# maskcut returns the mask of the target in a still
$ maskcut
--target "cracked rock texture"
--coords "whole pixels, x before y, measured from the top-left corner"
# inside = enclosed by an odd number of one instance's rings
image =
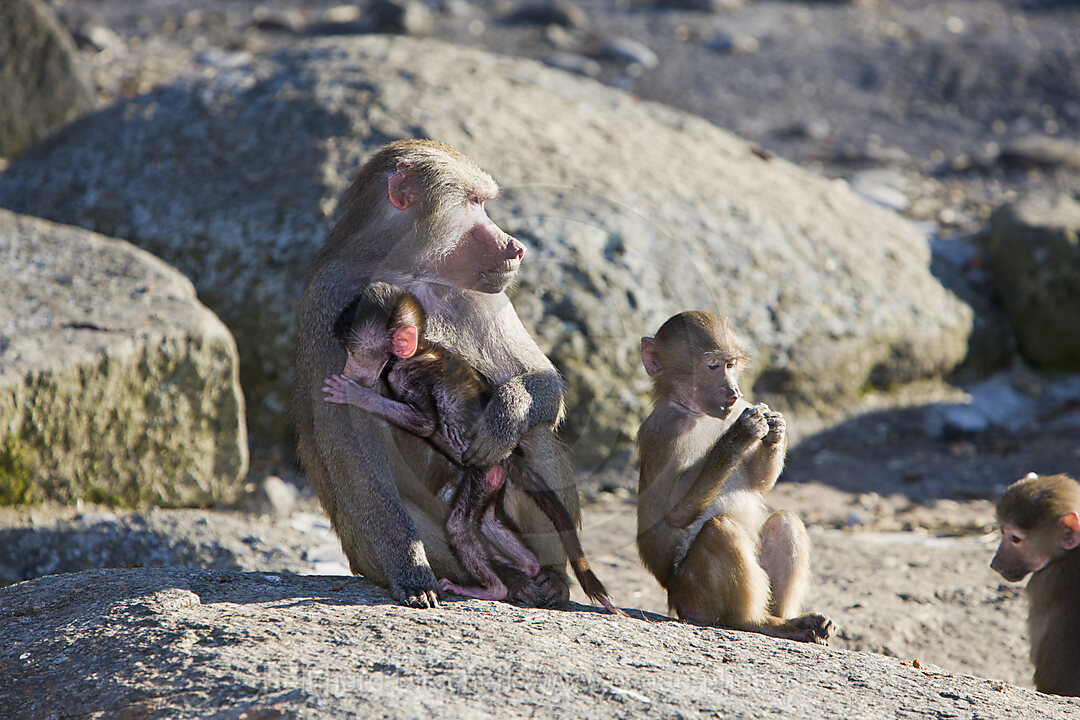
[[[125,242],[82,230],[0,210],[0,377],[0,504],[49,499],[70,502],[80,499],[117,505],[206,505],[235,500],[248,466],[248,449],[235,341],[220,320],[197,300],[191,281],[163,261]]]
[[[5,0],[0,6],[0,85],[3,89],[3,100],[0,104],[0,157],[17,156],[52,130],[91,110],[95,102],[94,93],[69,34],[60,25],[50,8],[39,0]]]
[[[1065,717],[1076,710],[1075,702],[983,679],[950,674],[883,657],[681,624],[652,614],[622,619],[572,605],[571,611],[523,609],[496,602],[456,601],[434,611],[407,610],[361,579],[174,569],[95,570],[43,578],[0,589],[0,715],[34,720],[55,717],[223,718],[428,717],[697,717],[874,718],[976,717],[1011,718]]]

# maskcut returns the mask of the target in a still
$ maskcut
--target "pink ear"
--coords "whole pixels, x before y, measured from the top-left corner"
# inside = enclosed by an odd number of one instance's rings
[[[1065,549],[1070,550],[1080,546],[1080,515],[1075,511],[1061,515],[1060,522],[1063,529],[1062,546]]]
[[[396,172],[388,178],[388,193],[391,204],[399,210],[406,210],[416,201],[418,194],[410,167],[410,162],[402,161],[396,165]]]
[[[641,356],[644,367],[649,376],[655,378],[659,376],[662,370],[657,351],[654,338],[644,336],[641,340]]]
[[[418,329],[413,324],[396,329],[393,334],[392,341],[392,351],[398,358],[408,358],[414,355],[418,346]]]

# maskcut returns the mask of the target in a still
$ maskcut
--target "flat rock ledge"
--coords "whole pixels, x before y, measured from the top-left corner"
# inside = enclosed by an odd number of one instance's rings
[[[221,321],[197,300],[193,284],[176,269],[130,244],[76,228],[0,211],[0,346],[0,505],[45,499],[69,502],[82,498],[112,505],[205,505],[232,501],[239,494],[248,465],[244,404],[238,378],[238,358],[234,339]]]
[[[526,609],[495,602],[453,601],[432,612],[398,607],[385,592],[360,578],[206,571],[178,568],[95,570],[40,578],[0,590],[0,716],[27,719],[125,717],[153,718],[520,717],[616,718],[642,716],[673,718],[781,716],[787,718],[1063,718],[1080,709],[1080,704],[994,681],[918,668],[894,659],[681,624],[652,614],[620,619],[576,604],[567,611]]]

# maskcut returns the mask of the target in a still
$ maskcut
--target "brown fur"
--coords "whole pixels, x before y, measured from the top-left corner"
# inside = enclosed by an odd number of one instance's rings
[[[493,469],[464,465],[463,458],[467,450],[467,434],[481,414],[487,397],[486,383],[462,359],[437,343],[428,342],[423,333],[427,319],[414,295],[376,282],[344,310],[334,331],[357,367],[372,385],[385,369],[389,398],[363,387],[362,377],[348,377],[348,362],[343,375],[326,379],[327,402],[347,403],[364,409],[428,440],[464,469],[456,487],[446,527],[451,549],[471,576],[480,583],[480,588],[462,588],[446,578],[440,581],[445,592],[486,599],[507,599],[509,590],[498,573],[479,534],[481,523],[500,523],[487,509],[493,505],[502,513],[503,470],[524,489],[555,526],[581,586],[590,598],[618,614],[603,585],[592,571],[582,549],[574,524],[562,501],[517,451]],[[514,567],[532,578],[540,571],[536,560],[518,541],[499,549],[510,557],[525,560]],[[412,354],[402,354],[392,347],[393,337],[404,328],[414,332],[417,342]],[[509,600],[520,600],[536,589],[524,585],[510,593]],[[503,524],[488,527],[497,538],[515,539]]]
[[[340,218],[312,266],[297,314],[297,355],[293,409],[300,460],[338,534],[353,571],[389,588],[396,600],[419,608],[437,605],[436,574],[463,582],[469,580],[448,546],[443,526],[447,505],[436,493],[459,472],[451,462],[426,442],[359,409],[322,402],[321,381],[342,368],[347,354],[333,336],[333,325],[343,309],[373,281],[384,281],[404,286],[418,297],[428,316],[428,337],[454,350],[493,384],[492,398],[471,435],[469,453],[491,465],[519,445],[533,467],[550,482],[576,523],[579,519],[578,498],[569,463],[551,428],[561,419],[563,383],[557,373],[521,323],[503,290],[515,277],[522,247],[469,205],[471,195],[487,200],[498,192],[494,181],[463,155],[443,144],[409,139],[390,144],[371,157],[343,197]],[[504,504],[531,550],[555,577],[562,577],[566,559],[556,531],[533,502],[521,502],[522,492],[510,489]],[[398,181],[414,204],[399,210],[388,193]]]
[[[655,409],[642,425],[638,437],[641,460],[638,507],[638,548],[643,563],[667,591],[670,607],[681,619],[709,625],[720,625],[804,641],[825,642],[833,628],[830,619],[814,613],[795,617],[806,590],[809,573],[809,541],[802,522],[790,512],[768,515],[762,497],[771,490],[782,470],[787,434],[782,416],[763,406],[748,406],[737,385],[748,352],[724,320],[706,312],[686,312],[667,320],[654,337],[642,339],[642,361],[654,381]]]
[[[1030,608],[1028,621],[1035,686],[1041,692],[1069,696],[1080,696],[1080,548],[1080,483],[1064,474],[1039,477],[1033,473],[1009,486],[997,505],[997,516],[1002,528],[1003,539],[990,566],[1010,581],[1020,580],[1032,573],[1026,589]]]

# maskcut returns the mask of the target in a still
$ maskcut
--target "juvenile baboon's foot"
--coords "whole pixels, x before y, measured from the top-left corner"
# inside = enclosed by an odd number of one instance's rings
[[[507,587],[501,583],[490,588],[478,587],[465,587],[454,584],[448,578],[444,578],[439,581],[443,591],[458,596],[484,600],[501,600],[506,599],[508,592]]]
[[[508,587],[508,592],[505,600],[510,603],[527,607],[541,607],[545,605],[544,593],[536,581],[511,567],[507,567],[500,574],[506,582]]]
[[[763,622],[756,622],[744,625],[733,625],[734,629],[741,629],[781,638],[802,642],[807,642],[826,645],[835,628],[831,619],[826,616],[814,613],[809,613],[790,619],[785,619],[769,615]]]
[[[550,567],[543,567],[533,580],[540,588],[544,601],[540,606],[547,607],[561,607],[567,605],[570,600],[570,594],[569,581],[563,573]]]
[[[829,617],[815,613],[808,613],[788,620],[790,624],[797,630],[797,634],[790,639],[827,645],[829,639],[836,629],[835,625]]]
[[[501,567],[499,571],[500,576],[510,588],[505,601],[528,607],[558,607],[566,605],[569,601],[569,586],[564,575],[550,568],[541,568],[533,579],[513,567]]]

